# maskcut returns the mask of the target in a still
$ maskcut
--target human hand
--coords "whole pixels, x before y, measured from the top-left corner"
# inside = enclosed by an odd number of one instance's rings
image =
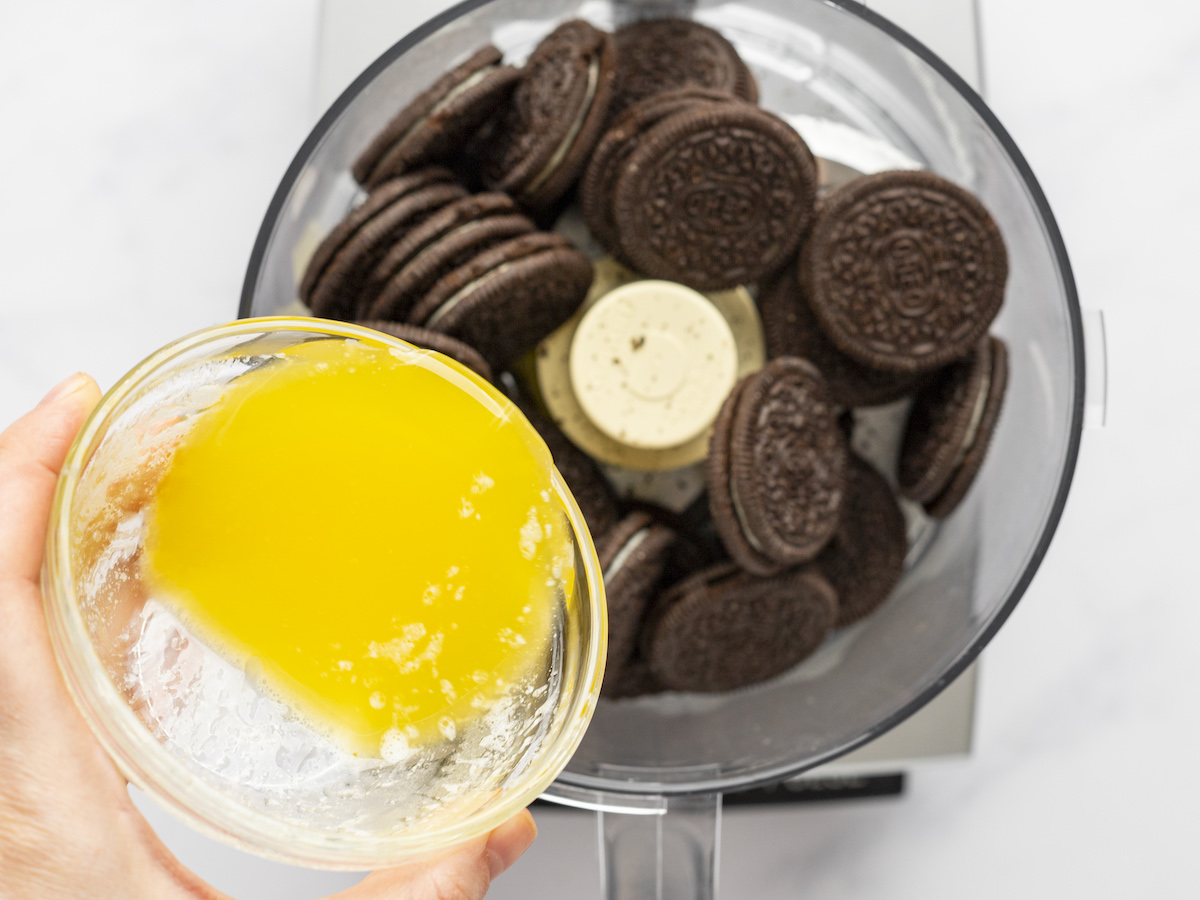
[[[72,440],[101,393],[89,375],[76,374],[52,390],[36,408],[0,434],[0,896],[7,900],[124,900],[192,898],[223,900],[224,896],[180,864],[158,838],[131,801],[125,780],[97,742],[69,697],[53,656],[44,619],[39,583],[47,525],[57,477]],[[529,811],[523,811],[491,833],[431,857],[372,874],[357,885],[326,900],[480,900],[492,879],[509,867],[531,844],[537,831]]]

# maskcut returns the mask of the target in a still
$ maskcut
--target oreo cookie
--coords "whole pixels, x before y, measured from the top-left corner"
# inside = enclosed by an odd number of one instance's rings
[[[839,610],[836,626],[846,626],[868,615],[886,600],[903,573],[907,547],[906,522],[887,482],[871,465],[856,455],[850,454],[846,477],[846,494],[835,535],[814,563],[837,593]]]
[[[590,261],[559,235],[535,232],[504,242],[483,252],[436,282],[410,315],[410,322],[456,337],[477,348],[495,369],[502,369],[568,319],[585,299],[593,275]]]
[[[463,63],[443,76],[398,113],[372,141],[354,163],[352,173],[358,182],[369,188],[420,166],[450,158],[465,139],[469,138],[510,94],[521,76],[516,67],[501,65],[502,54],[496,47],[489,45],[480,49]]]
[[[712,522],[731,557],[750,573],[766,576],[813,559],[831,538],[836,527],[843,496],[847,449],[821,374],[807,360],[783,356],[739,382],[723,406],[714,425],[707,463],[707,484]]]
[[[528,217],[517,212],[511,199],[501,193],[471,195],[444,208],[406,236],[375,266],[363,291],[363,298],[369,300],[368,314],[374,318],[403,321],[438,279],[488,248],[509,239],[536,231],[536,226]]]
[[[609,700],[634,698],[661,692],[663,688],[654,676],[648,663],[639,656],[633,656],[613,674],[606,670],[601,692],[602,698]]]
[[[799,281],[824,332],[840,350],[866,366],[903,373],[929,372],[971,352],[1001,307],[1008,270],[1007,253],[998,226],[976,197],[940,176],[923,171],[895,171],[862,177],[828,193],[800,255]]]
[[[618,227],[613,218],[612,206],[616,182],[624,170],[626,162],[644,132],[668,116],[695,105],[706,102],[736,102],[734,95],[715,90],[692,86],[655,94],[628,108],[603,135],[596,146],[580,185],[579,197],[582,214],[593,238],[612,253],[623,258]]]
[[[598,541],[617,524],[619,517],[617,500],[609,483],[590,457],[578,448],[549,420],[523,405],[522,410],[548,447],[555,465],[576,501],[594,541]]]
[[[475,349],[464,343],[446,335],[415,326],[394,322],[374,320],[355,321],[355,324],[384,333],[418,347],[435,351],[451,358],[474,371],[489,382],[493,380],[493,371],[486,361]]]
[[[604,580],[607,601],[609,634],[605,681],[616,680],[632,654],[641,620],[652,591],[662,574],[674,536],[670,529],[654,522],[646,513],[636,512],[626,517],[598,541],[597,553]]]
[[[300,285],[300,298],[317,316],[335,319],[351,319],[357,311],[361,289],[375,263],[391,246],[397,237],[446,204],[465,196],[466,192],[447,169],[435,167],[418,171],[384,183],[371,194],[325,237],[313,254]]]
[[[922,504],[933,518],[946,518],[965,496],[982,464],[1000,413],[1007,384],[1008,364],[1007,346],[1000,339],[989,336],[980,343],[974,355],[944,368],[932,383],[916,396],[905,431],[897,471],[899,489],[903,496]]]
[[[758,300],[768,357],[795,356],[806,358],[817,367],[825,378],[831,399],[836,403],[848,407],[864,407],[890,403],[914,392],[923,383],[924,375],[891,372],[866,366],[843,353],[825,336],[800,289],[795,272],[789,267],[762,288]]]
[[[715,103],[687,109],[665,119],[646,132],[628,157],[616,182],[612,210],[624,257],[647,276],[680,282],[703,292],[754,283],[789,262],[812,219],[817,184],[816,161],[799,135],[780,118],[744,103]]]
[[[699,87],[728,93],[752,104],[757,102],[758,94],[755,79],[732,45],[717,31],[690,19],[662,18],[634,22],[619,28],[614,35],[617,65],[612,113],[616,115],[646,98],[663,92],[686,87]]]
[[[615,52],[612,36],[579,19],[562,23],[536,47],[523,68],[521,78],[506,105],[474,142],[485,185],[512,194],[525,208],[545,214],[573,186],[600,135],[608,115],[615,72]]]
[[[666,688],[685,691],[720,692],[749,686],[785,672],[807,657],[819,646],[833,626],[838,614],[836,592],[813,566],[795,568],[773,577],[756,577],[728,563],[709,568],[681,582],[657,600],[656,613],[645,641],[646,658],[654,678]]]

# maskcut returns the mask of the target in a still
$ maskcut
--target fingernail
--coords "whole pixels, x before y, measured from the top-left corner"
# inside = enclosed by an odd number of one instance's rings
[[[537,835],[537,827],[532,816],[527,810],[523,811],[496,828],[489,837],[487,845],[487,859],[491,878],[494,879],[511,867],[533,842]]]
[[[85,373],[77,372],[64,380],[49,391],[37,405],[42,406],[51,404],[71,394],[80,389],[88,382],[89,378]]]

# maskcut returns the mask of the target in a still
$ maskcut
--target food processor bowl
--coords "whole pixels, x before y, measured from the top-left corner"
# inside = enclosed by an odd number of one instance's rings
[[[461,4],[411,33],[376,61],[335,102],[300,149],[271,204],[249,263],[240,314],[260,316],[294,308],[299,278],[312,248],[349,210],[360,192],[349,172],[352,160],[397,110],[451,65],[489,41],[518,62],[561,20],[580,16],[606,29],[645,15],[688,15],[718,30],[732,42],[758,79],[761,106],[792,122],[821,157],[820,137],[836,133],[939,174],[977,194],[999,225],[1008,249],[1010,274],[1003,308],[991,329],[1009,345],[1009,390],[986,461],[965,503],[910,550],[907,571],[888,602],[868,619],[834,633],[804,664],[766,683],[720,695],[669,694],[601,703],[580,748],[544,797],[602,810],[604,866],[609,897],[712,897],[721,793],[782,780],[831,760],[881,735],[931,700],[971,662],[1006,619],[1034,576],[1060,519],[1074,469],[1084,419],[1084,365],[1081,314],[1066,253],[1048,204],[1020,151],[982,99],[926,47],[870,10],[848,0],[703,0],[697,3],[611,2],[604,0],[478,0]]]

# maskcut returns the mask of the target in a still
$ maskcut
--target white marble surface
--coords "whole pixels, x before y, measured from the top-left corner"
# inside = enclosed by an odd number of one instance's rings
[[[1109,343],[1108,427],[1086,433],[1074,488],[1056,540],[1026,597],[984,656],[974,754],[968,761],[915,772],[904,799],[726,816],[722,879],[728,897],[906,898],[1197,897],[1200,785],[1196,757],[1200,747],[1200,609],[1193,553],[1197,537],[1200,368],[1194,362],[1200,307],[1194,286],[1200,179],[1200,7],[1183,1],[983,0],[986,72],[992,105],[1026,154],[1058,215],[1085,305],[1105,309]],[[0,2],[0,422],[8,422],[63,376],[83,367],[107,386],[142,356],[174,336],[233,316],[250,247],[275,185],[315,118],[309,104],[317,17],[313,0],[189,3]],[[528,860],[496,884],[494,896],[598,896],[594,872],[560,862],[595,834],[588,817],[556,812],[542,817],[543,834]],[[212,845],[164,822],[173,846],[238,898],[303,898],[350,883],[350,875],[287,872]]]

